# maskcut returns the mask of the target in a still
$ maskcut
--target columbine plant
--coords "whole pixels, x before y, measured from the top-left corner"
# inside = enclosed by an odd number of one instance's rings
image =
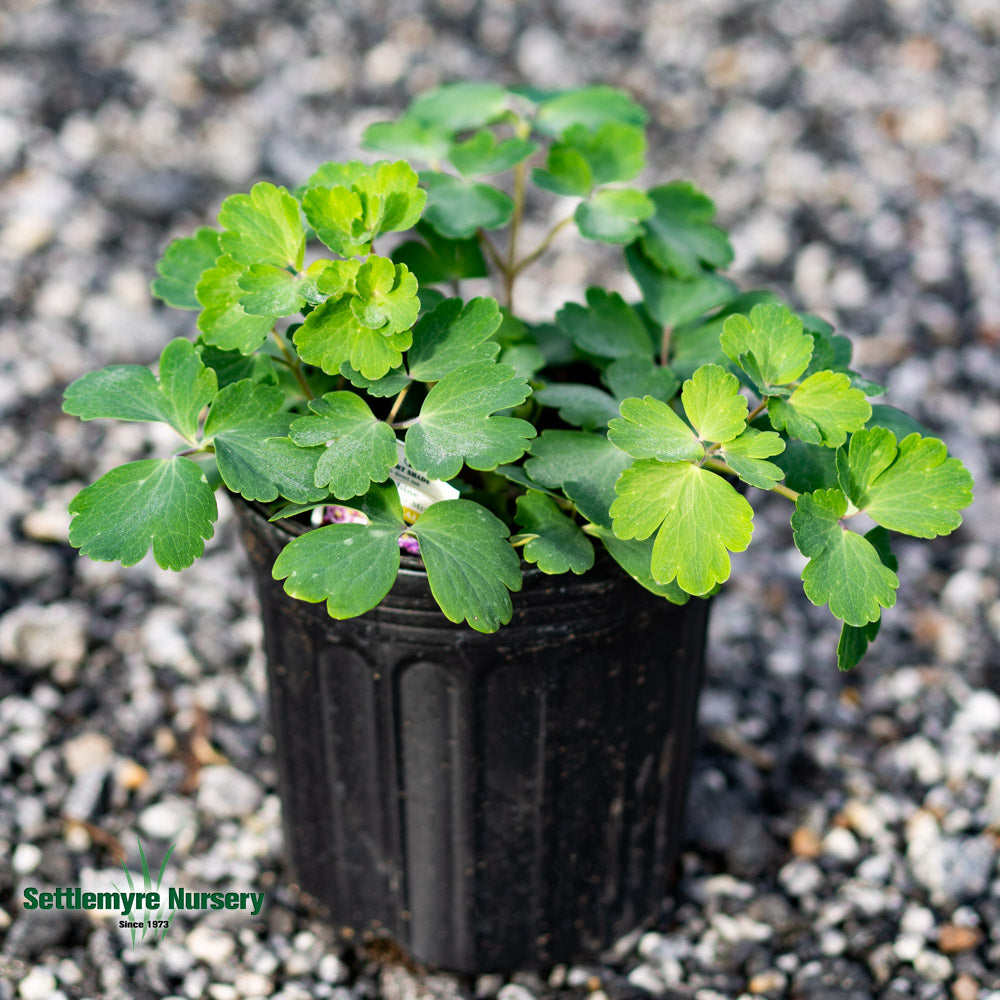
[[[161,353],[158,378],[141,365],[114,366],[86,375],[68,387],[64,409],[80,417],[167,422],[185,442],[176,454],[113,468],[72,500],[70,541],[90,557],[133,565],[151,549],[159,566],[181,570],[201,554],[217,514],[214,486],[267,506],[273,521],[336,505],[354,513],[291,539],[273,567],[288,593],[346,619],[374,608],[391,588],[400,564],[400,540],[418,546],[432,592],[446,618],[489,633],[510,620],[523,559],[549,575],[589,570],[599,543],[639,584],[673,602],[711,594],[730,576],[730,553],[747,549],[754,526],[744,484],[791,500],[794,541],[808,561],[802,575],[806,596],[844,621],[838,663],[849,668],[863,655],[899,585],[889,532],[932,538],[956,529],[972,496],[968,471],[908,415],[865,399],[885,391],[850,370],[851,344],[815,316],[798,314],[765,291],[742,293],[719,273],[734,256],[708,197],[687,183],[629,187],[644,168],[646,113],[623,92],[602,86],[555,93],[458,83],[421,95],[399,120],[370,126],[364,146],[396,160],[324,164],[294,193],[264,181],[223,201],[217,224],[168,245],[151,290],[169,306],[199,311],[197,340],[172,340]],[[542,324],[517,318],[514,294],[518,277],[545,253],[557,232],[574,223],[582,238],[619,246],[642,295],[636,303],[596,286]],[[529,194],[533,204],[552,194],[576,203],[537,247],[522,247],[522,220]],[[495,277],[499,297],[462,298],[463,280]],[[851,527],[860,512],[876,525],[864,535]],[[510,183],[484,183],[483,178],[511,172]]]

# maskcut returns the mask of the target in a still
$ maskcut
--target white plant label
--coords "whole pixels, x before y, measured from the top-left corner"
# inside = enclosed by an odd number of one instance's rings
[[[405,521],[411,524],[431,505],[442,500],[454,499],[460,496],[459,490],[443,481],[429,479],[410,465],[405,456],[404,443],[397,440],[398,463],[390,472],[390,477],[396,482]]]

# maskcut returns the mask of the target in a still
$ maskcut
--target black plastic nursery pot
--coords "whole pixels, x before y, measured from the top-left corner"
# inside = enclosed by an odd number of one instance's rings
[[[328,908],[334,927],[388,935],[421,964],[466,973],[534,968],[592,957],[626,933],[654,919],[666,894],[680,840],[693,746],[709,601],[693,600],[681,608],[647,593],[606,559],[585,576],[552,577],[528,570],[509,625],[489,636],[447,621],[434,603],[419,559],[405,556],[397,583],[378,608],[354,620],[333,621],[324,607],[289,598],[271,576],[272,563],[291,535],[237,500],[239,522],[261,596],[270,699],[289,863],[300,887]]]

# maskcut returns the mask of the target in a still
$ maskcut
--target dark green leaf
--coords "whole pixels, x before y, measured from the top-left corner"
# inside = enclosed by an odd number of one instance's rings
[[[598,185],[632,180],[640,174],[645,165],[646,138],[642,127],[618,122],[607,122],[594,129],[584,125],[573,126],[564,131],[556,148],[563,147],[577,151],[582,155],[589,168],[593,184]],[[654,207],[650,202],[648,215],[653,213]]]
[[[555,145],[548,150],[545,169],[535,168],[532,172],[532,181],[538,186],[559,195],[570,197],[586,197],[593,188],[593,177],[586,159],[580,151],[567,146]]]
[[[726,233],[712,223],[715,212],[714,203],[704,194],[688,182],[674,182],[650,190],[649,195],[655,207],[655,213],[646,222],[646,235],[642,241],[642,249],[661,270],[680,278],[691,280],[700,277],[703,268],[722,269],[733,261],[733,252]]]
[[[425,242],[408,241],[395,248],[391,255],[394,261],[405,264],[414,274],[421,286],[470,278],[487,277],[488,271],[479,242],[474,238],[459,240],[444,238],[423,221],[415,227]]]
[[[595,525],[594,532],[601,540],[611,556],[631,578],[647,590],[670,601],[675,604],[682,605],[688,602],[691,596],[682,590],[674,580],[666,584],[657,583],[653,578],[650,569],[654,540],[652,536],[646,539],[619,539],[611,529]]]
[[[613,397],[599,388],[584,384],[570,383],[553,383],[534,391],[532,398],[544,406],[558,409],[560,417],[567,423],[589,430],[606,427],[609,420],[618,416],[618,403]]]
[[[463,176],[484,176],[506,171],[534,154],[539,147],[537,143],[517,137],[511,137],[498,142],[496,135],[490,130],[481,130],[463,142],[452,145],[448,158]]]
[[[195,288],[203,272],[212,267],[220,255],[219,234],[215,229],[204,227],[197,230],[193,236],[173,240],[167,247],[156,267],[159,276],[151,284],[151,293],[171,307],[195,310],[202,308],[195,294]]]
[[[799,493],[809,493],[837,487],[838,481],[836,462],[836,452],[829,448],[811,444],[795,439],[788,439],[784,452],[776,456],[775,463],[784,471],[786,486]]]
[[[200,413],[212,400],[218,390],[215,372],[204,365],[191,342],[183,338],[175,338],[165,347],[160,358],[158,379],[145,366],[133,365],[112,366],[89,373],[74,381],[65,391],[63,410],[84,420],[99,419],[117,419],[131,421],[161,421],[170,425],[191,444],[196,443]]]
[[[680,381],[671,369],[659,366],[648,356],[631,355],[616,359],[604,370],[603,378],[613,394],[620,401],[629,397],[641,397],[650,395],[664,402],[673,398],[680,386]]]
[[[837,649],[838,661],[838,668],[842,671],[850,670],[862,659],[870,643],[877,637],[881,623],[881,618],[861,626],[843,625]],[[898,563],[891,551],[889,534],[884,528],[876,527],[864,536],[873,545],[883,565],[895,573],[898,569]]]
[[[523,550],[525,560],[538,566],[541,571],[547,574],[560,574],[570,572],[581,574],[590,569],[594,562],[594,552],[592,544],[574,521],[559,509],[551,497],[541,492],[530,490],[516,500],[516,520],[526,533],[537,536],[526,543]]]
[[[504,523],[480,505],[467,500],[455,499],[434,503],[417,520],[412,529],[418,539],[432,594],[446,617],[453,622],[467,621],[474,630],[486,633],[493,632],[511,620],[512,610],[509,592],[521,590],[521,575],[518,557],[507,541],[509,532]]]
[[[413,343],[407,357],[411,378],[423,382],[437,382],[460,365],[494,358],[499,350],[499,344],[490,338],[500,328],[502,317],[496,301],[490,298],[474,298],[464,305],[460,298],[449,298],[422,317],[413,330]]]
[[[559,136],[574,125],[582,125],[592,129],[609,122],[618,122],[635,126],[644,126],[649,118],[646,111],[629,97],[625,91],[608,86],[594,86],[573,89],[542,100],[536,114],[535,127],[545,135]]]
[[[428,201],[423,217],[440,235],[454,239],[465,239],[474,236],[479,229],[491,230],[504,226],[510,221],[514,206],[513,200],[504,192],[485,184],[466,182],[444,174],[423,171],[420,178],[428,190]]]
[[[196,348],[205,365],[215,371],[220,389],[225,386],[244,379],[270,384],[277,384],[277,375],[272,358],[265,354],[245,355],[237,351],[224,351],[216,347],[200,343]]]
[[[187,457],[161,460],[150,459],[133,462],[114,468],[75,496],[68,509],[73,516],[69,531],[69,542],[89,558],[105,561],[120,561],[125,567],[138,563],[151,548],[160,568],[179,570],[187,567],[204,552],[204,540],[212,537],[217,508],[214,495],[199,467]]]
[[[653,345],[646,328],[633,308],[616,292],[608,292],[601,288],[591,287],[586,292],[586,307],[573,303],[566,304],[556,315],[556,322],[563,333],[583,351],[600,357],[617,358],[635,355],[653,356]]]

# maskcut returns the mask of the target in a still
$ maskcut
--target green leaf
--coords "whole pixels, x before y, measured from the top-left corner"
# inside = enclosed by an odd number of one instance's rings
[[[795,439],[788,439],[786,443],[785,451],[778,456],[776,462],[784,472],[786,485],[791,489],[800,493],[809,493],[824,489],[837,488],[838,482],[836,452],[826,447],[811,444]]]
[[[173,240],[167,247],[161,259],[157,262],[156,269],[159,276],[151,284],[151,293],[169,306],[182,309],[197,310],[201,306],[195,294],[195,288],[202,274],[214,265],[220,254],[219,235],[215,229],[204,227],[198,229],[193,236]]]
[[[302,205],[306,218],[320,240],[333,251],[347,257],[366,254],[370,251],[372,234],[365,224],[364,211],[360,195],[356,191],[343,187],[312,187],[303,194]]]
[[[225,386],[244,379],[271,384],[277,384],[277,375],[274,362],[267,354],[244,355],[237,351],[224,351],[206,344],[198,344],[196,348],[205,365],[215,371],[220,389]]]
[[[882,427],[858,431],[852,436],[846,462],[842,452],[838,459],[842,485],[852,502],[883,527],[918,537],[931,538],[950,533],[961,524],[962,518],[959,512],[973,502],[972,477],[957,458],[948,458],[945,444],[941,440],[910,434],[898,443],[891,431]]]
[[[149,459],[129,463],[113,469],[75,496],[68,507],[72,516],[68,540],[86,556],[101,561],[120,561],[125,567],[138,563],[152,547],[154,559],[161,568],[179,570],[187,567],[204,552],[204,540],[212,537],[217,508],[214,495],[199,467],[187,457],[177,457],[163,460]]]
[[[518,376],[530,382],[545,367],[546,359],[539,348],[532,344],[516,344],[503,349],[498,359],[501,363],[510,365],[514,368]]]
[[[614,485],[621,471],[631,464],[631,458],[602,435],[586,431],[566,430],[546,430],[531,443],[531,457],[525,461],[524,468],[534,481],[545,487],[562,489],[564,493],[576,506],[581,515],[591,522],[611,528],[609,509],[615,497]]]
[[[635,458],[668,461],[700,460],[706,451],[695,433],[669,405],[651,396],[647,396],[642,399],[631,398],[623,400],[620,406],[621,417],[611,420],[609,425],[608,438],[618,448]]]
[[[703,271],[693,279],[676,278],[659,269],[634,243],[627,247],[625,253],[627,264],[642,292],[644,303],[651,316],[657,323],[670,328],[696,320],[709,310],[726,303],[736,296],[736,286],[731,282],[711,272]]]
[[[810,443],[838,447],[846,440],[848,434],[862,428],[871,415],[871,407],[860,390],[852,388],[849,377],[843,373],[819,372],[805,378],[787,399],[772,398],[768,399],[768,415],[774,427]]]
[[[484,82],[458,82],[439,86],[418,96],[406,110],[406,116],[426,125],[449,132],[455,132],[479,128],[500,118],[507,110],[510,95],[506,89],[498,85]]]
[[[220,391],[213,404],[205,424],[205,440],[213,442],[220,475],[227,488],[249,500],[270,502],[281,496],[296,502],[309,502],[323,498],[328,492],[315,486],[315,469],[322,450],[299,448],[287,439],[292,416],[281,411],[285,396],[278,388],[245,380],[228,386]]]
[[[422,172],[421,179],[428,191],[428,201],[423,217],[440,235],[454,239],[466,239],[474,236],[479,228],[489,230],[505,226],[513,215],[514,201],[504,192],[485,184],[466,182],[442,173]]]
[[[802,320],[783,304],[758,304],[751,309],[749,317],[739,313],[731,315],[724,321],[721,345],[728,357],[751,375],[762,393],[767,395],[773,387],[782,386],[792,382],[805,372],[814,351],[814,339],[803,328]],[[756,367],[752,370],[746,363],[749,358]]]
[[[594,562],[594,551],[591,543],[576,523],[562,511],[551,497],[539,491],[531,490],[517,498],[515,519],[525,532],[537,536],[526,543],[523,550],[525,560],[538,566],[541,571],[547,574],[560,574],[570,572],[581,574],[590,569]]]
[[[130,421],[161,421],[170,425],[191,444],[196,444],[200,412],[211,402],[217,391],[216,373],[205,366],[191,342],[183,338],[176,338],[167,344],[160,356],[158,380],[145,366],[133,365],[112,366],[89,373],[74,381],[65,391],[63,410],[84,420],[99,419],[116,419]]]
[[[609,292],[597,287],[590,287],[586,293],[586,307],[571,302],[557,312],[555,319],[560,330],[583,351],[601,357],[616,358],[634,355],[652,356],[653,346],[645,326],[635,310],[616,292]]]
[[[526,451],[528,440],[535,436],[535,428],[526,421],[516,418],[490,415],[497,411],[517,406],[530,395],[530,388],[524,380],[517,377],[513,368],[490,361],[479,361],[456,368],[438,381],[425,398],[415,424],[408,428],[405,441],[407,459],[417,469],[433,479],[451,479],[459,473],[464,463],[475,469],[490,470],[503,463],[515,461]]]
[[[329,486],[335,497],[342,500],[366,493],[372,483],[380,483],[387,479],[397,460],[395,435],[389,425],[375,417],[366,402],[354,392],[339,391],[325,394],[321,399],[310,400],[309,407],[316,416],[305,416],[293,421],[290,428],[292,440],[299,446],[324,446],[316,465],[315,482],[317,486]]]
[[[655,207],[655,213],[645,221],[646,234],[641,243],[643,250],[660,269],[677,277],[692,280],[701,276],[703,266],[712,269],[723,269],[733,261],[733,252],[726,233],[712,223],[715,213],[714,202],[690,183],[679,181],[651,189],[649,195]]]
[[[755,290],[734,296],[720,309],[707,318],[699,318],[691,322],[683,324],[673,330],[670,343],[671,365],[680,372],[690,374],[702,363],[726,364],[726,356],[721,347],[720,341],[726,318],[735,313],[749,314],[753,306],[762,303],[778,302],[776,296],[769,291]]]
[[[730,483],[714,473],[687,462],[663,462],[644,460],[635,463],[623,472],[616,485],[617,498],[611,507],[615,535],[624,538],[645,538],[657,531],[652,552],[651,573],[656,582],[667,583],[675,579],[681,589],[695,596],[706,595],[729,577],[731,569],[729,553],[744,551],[749,544],[753,529],[752,508]]]
[[[372,171],[372,165],[359,160],[353,160],[345,162],[329,161],[322,164],[312,173],[302,189],[307,189],[313,187],[341,187],[350,188],[360,177],[370,175]]]
[[[895,407],[885,404],[872,404],[872,415],[866,423],[866,427],[882,427],[892,431],[898,441],[915,432],[922,437],[933,437],[933,432],[909,414]]]
[[[419,187],[420,177],[404,159],[393,162],[381,162],[353,182],[353,189],[361,194],[366,228],[375,236],[383,233],[410,230],[418,221],[426,201],[426,192]]]
[[[302,326],[295,332],[293,339],[301,359],[308,364],[314,365],[331,375],[340,374],[341,365],[346,362],[366,379],[377,380],[402,364],[403,352],[408,349],[413,339],[409,330],[387,335],[365,326],[359,322],[351,306],[351,298],[345,297],[338,300],[329,300],[310,312]]]
[[[420,319],[413,331],[413,343],[407,355],[411,378],[423,382],[437,382],[454,369],[472,362],[493,359],[499,351],[499,344],[491,338],[501,325],[502,318],[498,304],[493,298],[477,297],[464,304],[460,298],[454,297],[446,300]]]
[[[244,293],[239,300],[239,304],[247,314],[270,317],[291,315],[300,311],[307,302],[314,305],[320,303],[324,298],[317,289],[316,277],[324,271],[327,261],[316,261],[304,275],[296,275],[283,268],[268,264],[254,264],[237,277],[237,284]]]
[[[646,111],[622,90],[607,86],[594,86],[571,89],[541,101],[535,120],[535,127],[545,135],[559,136],[572,126],[579,125],[594,129],[608,122],[618,122],[635,126],[644,126],[649,118]]]
[[[588,165],[595,185],[634,180],[645,167],[646,138],[642,127],[618,122],[606,122],[595,129],[582,125],[573,126],[563,132],[559,144],[576,150],[582,154]],[[654,207],[650,202],[648,215],[653,213]]]
[[[395,334],[410,329],[416,321],[419,311],[419,300],[417,296],[417,281],[403,264],[394,264],[390,259],[372,255],[359,268],[355,282],[356,295],[350,299],[351,308],[361,325],[384,334]]]
[[[548,150],[545,168],[536,168],[532,170],[532,180],[537,186],[561,196],[572,197],[586,197],[593,188],[593,176],[589,165],[583,153],[571,147],[556,144]]]
[[[447,156],[450,146],[450,138],[446,131],[438,127],[431,127],[409,116],[404,116],[396,121],[378,122],[368,126],[363,133],[361,144],[363,148],[402,157],[408,160],[413,159],[435,162]]]
[[[642,232],[641,222],[652,214],[653,204],[645,194],[635,189],[613,189],[599,191],[588,200],[579,204],[574,214],[577,227],[584,238],[616,245],[626,244],[635,240]]]
[[[352,367],[348,361],[340,364],[340,374],[349,379],[354,386],[364,389],[368,395],[379,398],[395,396],[410,383],[411,379],[403,367],[394,368],[378,379],[367,379]]]
[[[419,222],[415,228],[425,242],[408,241],[395,248],[391,255],[394,261],[405,264],[416,277],[421,287],[426,285],[488,276],[488,270],[478,240],[474,238],[459,240],[444,238],[425,222]]]
[[[781,454],[785,449],[785,443],[778,434],[771,431],[762,432],[749,426],[744,432],[724,445],[721,454],[727,464],[747,484],[768,491],[785,476],[781,467],[764,459]]]
[[[521,590],[521,576],[518,556],[507,541],[509,533],[503,522],[477,503],[455,498],[433,504],[417,519],[412,529],[418,539],[432,594],[446,617],[453,622],[467,621],[474,630],[485,633],[494,632],[513,617],[509,591]]]
[[[241,306],[240,299],[246,294],[239,284],[239,280],[244,271],[243,267],[230,257],[221,257],[215,266],[204,272],[196,287],[197,298],[203,307],[196,322],[204,343],[225,350],[237,350],[244,354],[251,354],[264,342],[274,325],[276,316],[249,315]]]
[[[641,397],[649,395],[666,402],[673,398],[680,386],[680,381],[671,369],[657,365],[651,357],[635,355],[618,358],[603,371],[603,378],[614,396],[620,401],[629,397]]]
[[[280,267],[291,267],[297,270],[302,267],[305,245],[305,232],[302,224],[298,202],[285,188],[263,181],[254,185],[249,193],[230,195],[222,204],[217,220],[224,230],[220,237],[220,250],[240,264],[268,263]]]
[[[272,570],[273,579],[285,580],[284,589],[290,596],[312,603],[325,601],[328,614],[336,620],[357,617],[377,606],[390,590],[397,577],[400,559],[398,540],[406,526],[401,519],[397,525],[349,523],[328,525],[309,531],[290,542],[277,557]]]
[[[517,137],[511,137],[498,142],[496,135],[490,130],[481,130],[466,140],[452,145],[448,158],[463,176],[484,176],[506,171],[533,155],[539,148],[538,143]]]
[[[618,402],[611,396],[599,388],[584,384],[572,383],[553,383],[534,391],[532,398],[544,406],[558,409],[560,417],[567,423],[589,430],[606,427],[609,420],[618,416]]]
[[[841,671],[851,670],[862,659],[870,643],[877,637],[881,623],[881,618],[861,626],[843,625],[837,649],[838,667]],[[876,527],[864,536],[874,547],[883,565],[895,573],[898,569],[898,563],[891,551],[889,534],[884,528]]]
[[[746,426],[748,407],[746,398],[739,393],[739,383],[735,376],[716,365],[703,365],[695,371],[692,377],[683,383],[681,400],[687,417],[702,441],[727,443],[742,433]]]
[[[653,536],[643,540],[633,539],[619,539],[611,529],[596,524],[592,530],[601,540],[610,555],[633,580],[652,593],[665,598],[675,604],[683,605],[690,600],[690,595],[680,589],[675,580],[665,584],[658,583],[653,579],[650,569],[654,541]]]
[[[872,542],[856,533],[845,529],[838,521],[847,513],[847,499],[841,491],[834,489],[799,495],[791,520],[795,544],[809,561],[801,574],[806,597],[815,605],[828,604],[833,614],[850,625],[860,627],[879,619],[882,608],[894,606],[899,580],[895,573],[884,564]]]

